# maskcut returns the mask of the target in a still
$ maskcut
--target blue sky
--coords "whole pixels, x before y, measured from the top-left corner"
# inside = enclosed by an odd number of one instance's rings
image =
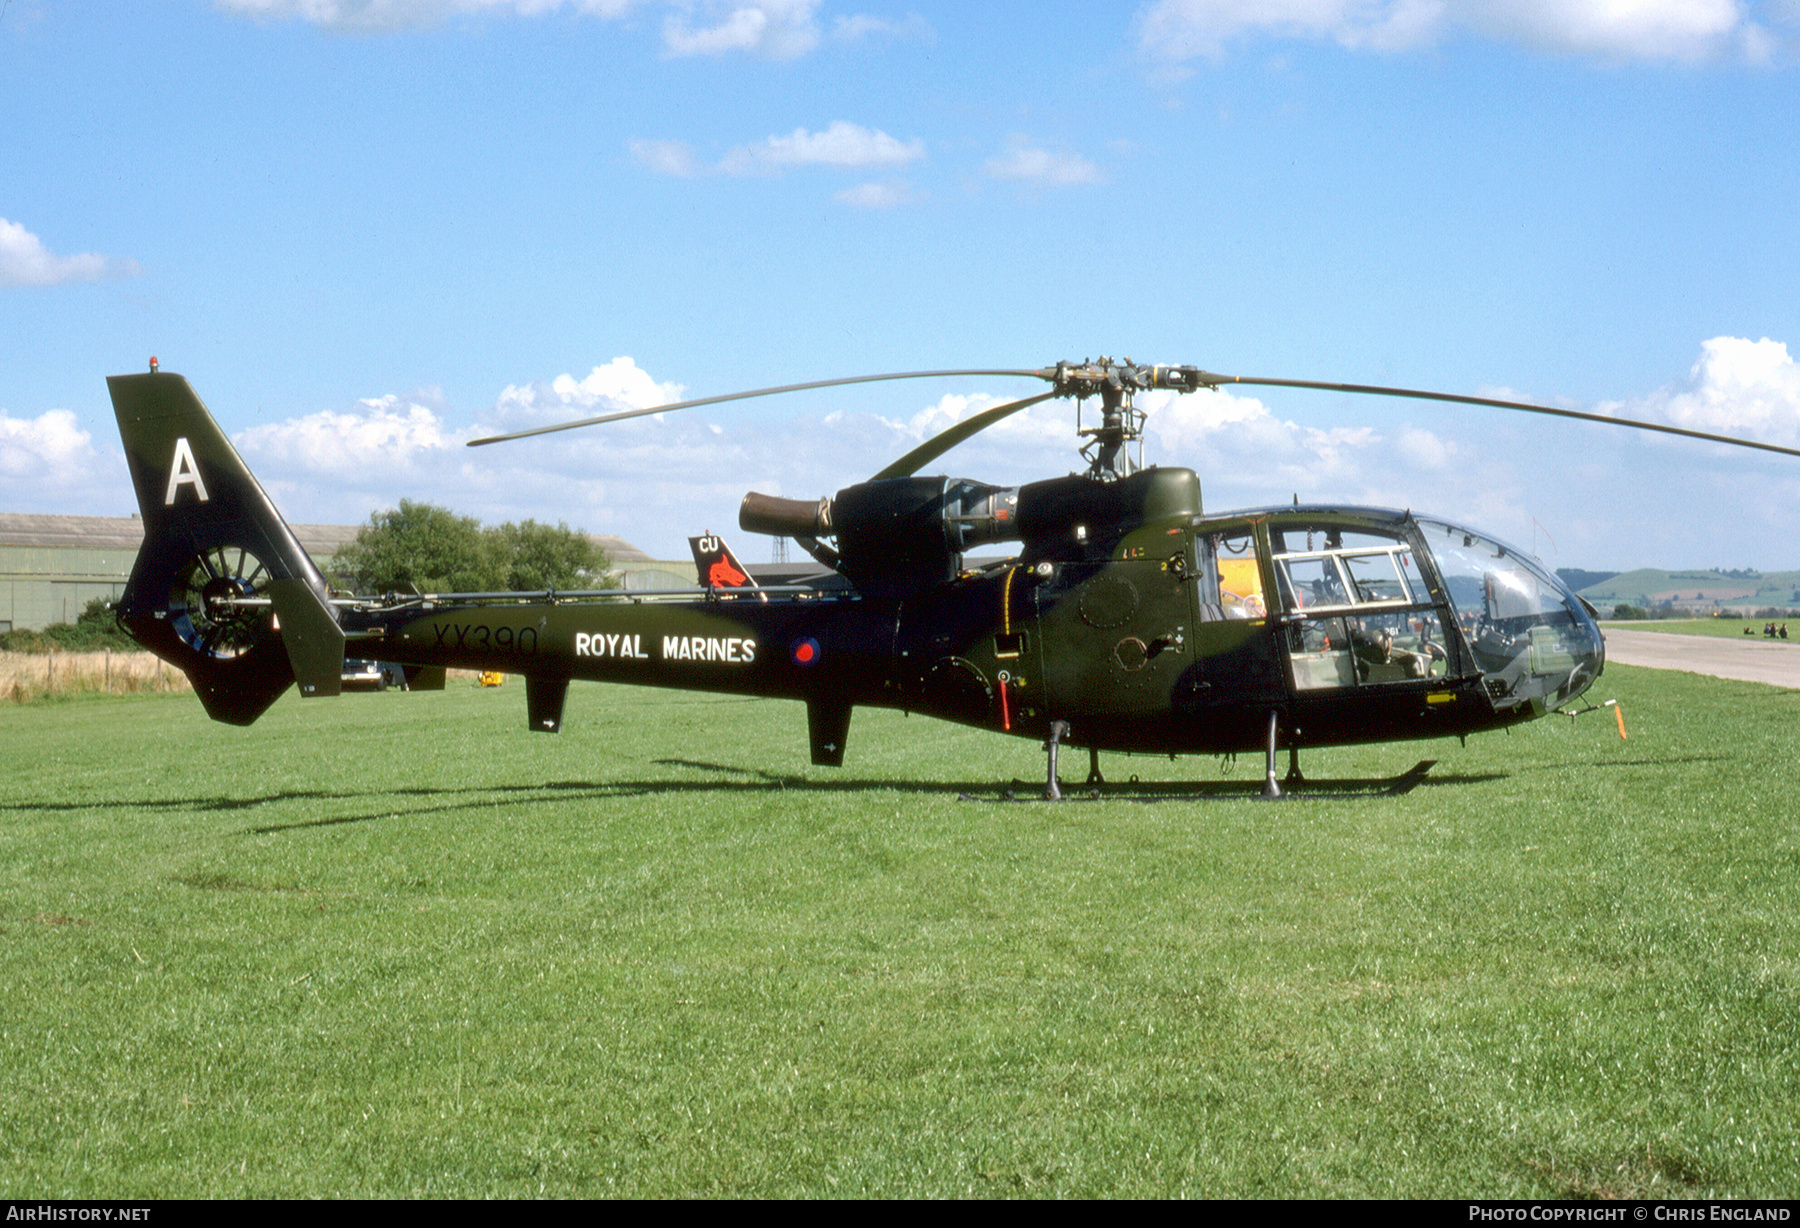
[[[860,480],[940,426],[1029,386],[981,379],[882,385],[702,409],[496,448],[461,447],[487,430],[743,388],[875,371],[1044,364],[1106,354],[1248,374],[1420,387],[1528,399],[1800,444],[1799,4],[1703,0],[1166,0],[1146,5],[955,5],[809,0],[218,0],[5,0],[0,19],[0,510],[124,514],[133,509],[102,377],[160,361],[190,378],[292,521],[353,522],[409,496],[485,518],[562,520],[680,558],[689,532],[731,530],[745,489],[811,498]],[[1551,566],[1800,566],[1800,461],[1464,408],[1272,391],[1156,400],[1148,459],[1199,469],[1211,509],[1304,499],[1409,506],[1533,546]],[[1072,408],[1053,401],[948,455],[950,473],[1012,483],[1070,470]]]

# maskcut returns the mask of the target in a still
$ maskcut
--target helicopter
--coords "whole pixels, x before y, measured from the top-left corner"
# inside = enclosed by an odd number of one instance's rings
[[[158,370],[107,378],[145,528],[145,540],[115,614],[136,642],[187,674],[212,719],[247,727],[293,684],[304,698],[338,694],[345,654],[401,663],[413,689],[443,688],[447,667],[523,675],[529,729],[559,732],[570,682],[579,679],[801,700],[813,765],[841,767],[855,707],[897,708],[1044,743],[1047,799],[1059,799],[1058,749],[1086,748],[1095,784],[1101,752],[1264,755],[1263,797],[1282,797],[1277,753],[1288,750],[1291,790],[1303,748],[1464,736],[1563,712],[1601,677],[1606,653],[1595,610],[1528,554],[1483,532],[1405,510],[1303,504],[1208,513],[1193,469],[1142,465],[1140,393],[1260,385],[1426,399],[1588,420],[1800,456],[1798,449],[1560,408],[1405,388],[1240,376],[1103,358],[1034,369],[909,372],[814,381],[630,410],[472,441],[473,446],[713,403],[877,381],[952,376],[1022,376],[1047,381],[1050,390],[993,407],[938,434],[866,479],[813,502],[747,493],[739,510],[741,531],[794,539],[821,567],[796,583],[755,585],[719,537],[694,539],[705,587],[692,590],[341,594],[333,591],[185,378]],[[1009,487],[920,472],[946,451],[1004,418],[1052,397],[1074,398],[1085,471]],[[1006,543],[1016,551],[997,561],[965,561],[970,550]],[[1098,420],[1082,426],[1086,402],[1097,401]]]

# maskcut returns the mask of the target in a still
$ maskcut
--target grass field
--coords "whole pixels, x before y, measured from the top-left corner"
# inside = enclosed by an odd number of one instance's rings
[[[1601,624],[1604,630],[1640,631],[1743,639],[1754,638],[1760,642],[1777,642],[1800,647],[1800,638],[1783,641],[1771,641],[1763,635],[1763,627],[1770,619],[1697,618],[1687,619],[1626,621],[1606,621]],[[1800,636],[1800,627],[1791,628],[1791,633]],[[1745,627],[1750,629],[1752,636],[1744,636]]]
[[[283,701],[251,731],[209,724],[192,696],[135,695],[1,706],[0,1184],[8,1197],[468,1195],[1049,1196],[1793,1196],[1800,1188],[1799,692],[1612,666],[1595,692],[1625,703],[1630,742],[1601,713],[1471,740],[1312,754],[1310,775],[1393,775],[1423,756],[1443,762],[1406,797],[1263,803],[1232,798],[1010,805],[986,799],[1042,763],[1035,745],[884,712],[858,711],[843,771],[808,767],[799,706],[578,685],[562,736],[526,734],[521,688]],[[1260,762],[1106,758],[1112,779],[1254,781]]]

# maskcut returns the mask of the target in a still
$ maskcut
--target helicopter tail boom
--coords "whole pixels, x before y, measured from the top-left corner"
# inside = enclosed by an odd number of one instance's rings
[[[307,697],[340,692],[344,640],[325,580],[187,381],[179,375],[159,372],[153,361],[150,373],[109,377],[108,384],[138,499],[146,536],[116,613],[120,623],[137,642],[188,675],[210,716],[227,724],[250,725],[295,681]]]

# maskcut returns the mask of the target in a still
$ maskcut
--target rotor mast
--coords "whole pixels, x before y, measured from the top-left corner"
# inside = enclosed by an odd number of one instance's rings
[[[1207,385],[1198,367],[1136,365],[1129,357],[1119,362],[1104,356],[1078,365],[1065,362],[1045,373],[1055,384],[1057,395],[1076,397],[1078,410],[1078,435],[1087,439],[1080,452],[1089,462],[1087,476],[1100,481],[1116,481],[1142,468],[1142,436],[1146,414],[1134,406],[1134,392],[1159,388],[1188,393]],[[1079,426],[1080,404],[1092,395],[1100,397],[1102,417],[1099,427]],[[1135,456],[1129,445],[1138,444]]]

